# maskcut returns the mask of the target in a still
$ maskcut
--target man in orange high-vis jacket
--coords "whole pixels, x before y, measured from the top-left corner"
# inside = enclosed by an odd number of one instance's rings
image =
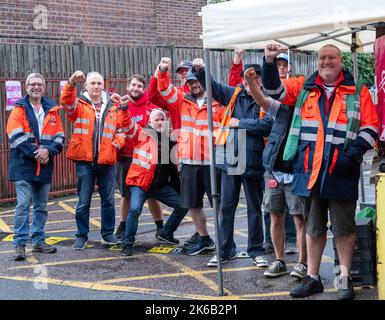
[[[76,250],[84,249],[88,238],[91,197],[97,183],[101,200],[101,228],[102,244],[117,244],[118,241],[113,234],[115,223],[115,215],[114,194],[115,188],[117,151],[124,146],[127,128],[123,128],[125,116],[129,112],[121,110],[111,102],[110,96],[104,89],[104,81],[102,75],[96,72],[89,72],[86,79],[82,71],[76,71],[65,85],[61,97],[61,103],[68,117],[75,125],[67,153],[67,157],[76,162],[76,171],[78,178],[78,192],[79,200],[76,206],[76,221],[78,230],[74,246]],[[77,98],[76,84],[85,80],[85,88]]]
[[[280,45],[270,44],[265,47],[265,61],[262,75],[264,87],[269,95],[287,105],[296,105],[287,142],[285,148],[283,159],[288,160],[294,159],[294,170],[293,193],[302,197],[302,202],[306,223],[306,235],[308,262],[307,276],[304,276],[302,285],[292,289],[290,294],[295,297],[304,297],[324,291],[319,274],[320,262],[327,238],[328,209],[330,213],[330,218],[335,244],[341,264],[341,285],[338,291],[338,299],[344,300],[355,299],[350,273],[356,238],[355,223],[355,213],[361,162],[366,151],[372,148],[376,139],[379,125],[377,115],[367,88],[354,81],[353,77],[349,72],[342,70],[342,58],[340,50],[336,46],[329,44],[322,47],[318,53],[318,71],[305,81],[304,78],[293,78],[280,81],[275,59],[280,51]]]
[[[7,124],[7,133],[9,138],[10,156],[8,175],[9,181],[15,181],[15,185],[17,197],[17,203],[15,211],[14,236],[13,242],[16,252],[15,260],[22,260],[26,259],[25,247],[30,235],[29,220],[29,211],[31,199],[33,203],[32,236],[33,252],[55,253],[58,249],[45,243],[45,234],[44,229],[48,214],[47,209],[48,195],[52,178],[54,162],[54,156],[61,152],[64,139],[64,134],[61,120],[59,116],[59,108],[51,99],[44,97],[45,87],[45,79],[39,73],[32,73],[27,78],[26,83],[27,95],[16,103],[9,117]]]
[[[196,255],[203,251],[216,248],[214,242],[210,237],[207,230],[206,222],[206,218],[203,211],[203,198],[205,191],[208,196],[210,204],[212,200],[211,196],[210,173],[209,138],[208,120],[206,100],[206,94],[203,88],[198,82],[196,77],[190,73],[186,77],[186,82],[190,89],[189,95],[177,89],[171,84],[169,72],[171,63],[171,58],[162,58],[161,62],[157,69],[156,74],[158,82],[158,89],[160,93],[166,100],[170,113],[179,112],[181,116],[181,126],[180,135],[178,141],[178,159],[182,167],[181,172],[181,206],[185,208],[189,208],[197,230],[199,234],[197,243],[188,248],[187,255]],[[218,117],[219,109],[220,105],[214,101],[213,104],[213,113],[214,119]],[[220,124],[216,122],[217,128]]]
[[[173,179],[179,181],[179,176],[176,165],[172,161],[171,152],[176,151],[173,147],[176,143],[168,131],[165,112],[160,109],[152,109],[147,127],[143,128],[133,121],[131,128],[127,134],[134,145],[132,163],[128,171],[127,176],[125,181],[131,193],[130,200],[130,206],[126,220],[126,228],[121,255],[128,256],[133,254],[133,247],[138,226],[138,220],[142,210],[144,202],[149,198],[153,198],[174,209],[167,221],[160,231],[157,237],[162,241],[171,244],[178,244],[180,240],[176,239],[172,236],[189,210],[181,207],[180,195],[172,185]]]

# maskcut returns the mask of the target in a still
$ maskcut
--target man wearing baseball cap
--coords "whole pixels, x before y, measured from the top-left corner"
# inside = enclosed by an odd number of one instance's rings
[[[189,93],[190,91],[190,89],[188,85],[187,86],[187,81],[186,77],[189,71],[191,70],[192,66],[192,62],[189,60],[182,60],[179,64],[175,71],[178,76],[180,82],[180,86],[179,88],[183,90],[185,93]]]

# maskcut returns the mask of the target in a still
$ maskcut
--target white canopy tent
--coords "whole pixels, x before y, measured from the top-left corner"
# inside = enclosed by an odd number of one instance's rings
[[[289,49],[316,51],[326,43],[332,43],[344,51],[352,51],[356,80],[357,78],[357,63],[356,52],[372,52],[375,39],[375,24],[385,22],[385,6],[382,0],[333,0],[233,0],[226,2],[208,5],[202,8],[203,36],[204,58],[206,65],[206,86],[210,135],[211,181],[215,217],[216,249],[216,256],[220,257],[219,242],[219,213],[217,199],[213,132],[212,113],[212,101],[210,77],[210,60],[209,49],[233,49],[237,48],[250,49],[263,49],[267,43],[276,42]],[[221,259],[217,259],[217,277],[220,295],[224,295]],[[363,179],[361,179],[361,191],[364,195]]]
[[[215,49],[225,48],[229,49],[233,48],[262,49],[268,43],[274,41],[291,48],[316,51],[327,42],[335,45],[344,51],[350,51],[351,39],[350,33],[356,32],[360,46],[365,52],[372,52],[375,38],[375,32],[374,23],[385,21],[385,6],[383,0],[370,0],[366,1],[358,0],[319,0],[315,1],[301,0],[234,0],[221,3],[209,5],[202,8],[203,33],[202,38],[204,48]]]

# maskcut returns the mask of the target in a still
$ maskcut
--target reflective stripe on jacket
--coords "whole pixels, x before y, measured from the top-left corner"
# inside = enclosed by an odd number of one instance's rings
[[[158,79],[158,90],[167,102],[170,112],[173,110],[180,112],[181,118],[181,127],[178,142],[178,155],[180,163],[196,165],[206,165],[210,164],[209,144],[209,130],[208,121],[207,106],[205,103],[200,109],[191,93],[190,95],[176,89],[171,83],[168,71],[164,73],[158,71],[157,77]],[[213,112],[214,130],[220,126],[219,122],[221,115],[224,111],[217,101],[213,101]]]
[[[91,101],[84,96],[83,91],[77,99],[76,87],[70,86],[67,81],[63,89],[61,97],[61,102],[68,117],[74,124],[74,128],[67,153],[67,157],[75,161],[85,161],[92,162],[97,156],[97,163],[107,165],[115,165],[117,157],[117,150],[112,143],[113,142],[117,145],[119,150],[124,146],[127,128],[126,130],[124,126],[128,112],[127,110],[119,110],[117,106],[113,105],[108,94],[107,99],[106,108],[101,116],[99,137],[96,137],[95,123],[96,121],[96,112]],[[95,145],[99,145],[99,149],[96,155]]]
[[[61,120],[59,116],[59,107],[50,99],[43,97],[41,103],[45,114],[41,136],[39,136],[39,132],[37,120],[27,95],[22,99],[17,102],[10,115],[7,124],[7,133],[9,138],[10,156],[8,171],[8,178],[12,181],[25,180],[38,182],[46,184],[51,183],[54,163],[53,157],[62,151],[63,143],[65,138]],[[48,164],[42,165],[35,159],[34,152],[39,148],[44,148],[48,149],[50,158]]]
[[[320,183],[320,192],[321,198],[345,200],[353,200],[358,198],[358,185],[360,174],[360,163],[365,152],[373,147],[376,138],[379,125],[377,116],[368,89],[363,85],[360,95],[360,126],[357,135],[349,137],[353,140],[344,151],[344,144],[347,131],[348,119],[354,116],[347,113],[346,96],[354,94],[356,89],[352,75],[347,72],[342,73],[331,97],[328,100],[317,71],[305,82],[304,78],[293,78],[281,81],[271,81],[278,78],[272,64],[265,63],[263,74],[264,85],[269,91],[273,98],[279,98],[283,104],[294,105],[302,87],[310,92],[301,110],[301,117],[302,121],[298,149],[294,159],[294,170],[293,193],[306,197],[310,196],[311,190],[316,183]]]

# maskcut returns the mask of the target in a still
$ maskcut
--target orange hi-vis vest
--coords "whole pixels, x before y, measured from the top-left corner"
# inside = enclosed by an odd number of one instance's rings
[[[45,112],[41,135],[40,135],[34,113],[28,101],[28,95],[17,102],[10,115],[7,124],[7,132],[9,139],[10,154],[9,173],[9,180],[14,181],[23,180],[40,182],[41,183],[51,183],[53,171],[53,157],[62,151],[62,147],[64,139],[64,133],[61,120],[59,114],[59,107],[50,99],[43,97],[41,107]],[[35,151],[40,148],[46,148],[49,152],[50,161],[46,164],[42,165],[35,159]]]
[[[129,130],[126,137],[131,140],[134,146],[133,153],[132,162],[126,176],[126,185],[131,186],[138,186],[146,192],[150,189],[153,179],[158,160],[158,145],[157,136],[153,136],[149,131],[147,131],[131,120],[129,122]]]
[[[306,83],[304,78],[283,80],[284,85],[280,100],[283,104],[294,105],[303,87],[309,92],[300,109],[296,108],[294,112],[294,117],[300,117],[301,125],[300,130],[292,125],[289,134],[289,139],[285,147],[289,148],[290,142],[290,136],[299,136],[299,144],[295,151],[296,159],[295,164],[294,193],[298,195],[308,197],[316,182],[320,180],[321,196],[326,198],[341,199],[356,199],[359,174],[359,161],[353,162],[356,166],[349,174],[345,176],[335,170],[338,160],[344,157],[346,153],[355,156],[361,154],[357,150],[366,150],[373,147],[378,128],[378,118],[368,90],[364,85],[358,94],[359,102],[359,114],[349,110],[347,103],[347,96],[354,95],[357,91],[351,74],[341,72],[340,83],[334,88],[334,99],[326,100],[322,91],[321,81],[316,72]],[[355,118],[359,122],[358,133],[349,131],[348,124],[350,118]],[[345,150],[344,146],[347,135],[353,141]],[[289,150],[285,150],[284,160],[289,160],[294,157],[287,156]]]
[[[157,71],[158,89],[160,93],[166,101],[170,109],[180,110],[181,118],[181,127],[178,142],[178,157],[180,162],[184,164],[197,165],[210,165],[209,142],[209,130],[207,105],[205,104],[200,108],[191,94],[187,94],[175,88],[170,81],[170,77],[168,72],[163,72]],[[214,131],[220,126],[220,119],[224,112],[224,108],[217,102],[213,101],[212,105],[213,109],[213,119]]]
[[[124,146],[126,134],[125,124],[127,120],[128,110],[121,110],[111,102],[107,94],[107,105],[105,110],[101,117],[99,137],[95,129],[96,117],[96,111],[91,101],[85,97],[83,93],[77,98],[76,87],[70,86],[67,81],[63,89],[61,97],[61,103],[68,117],[74,124],[74,128],[67,153],[67,157],[75,161],[84,161],[91,162],[97,159],[97,164],[108,165],[115,165],[117,160],[117,151]],[[114,142],[118,146],[117,150],[112,143]],[[99,148],[97,153],[95,148]]]

